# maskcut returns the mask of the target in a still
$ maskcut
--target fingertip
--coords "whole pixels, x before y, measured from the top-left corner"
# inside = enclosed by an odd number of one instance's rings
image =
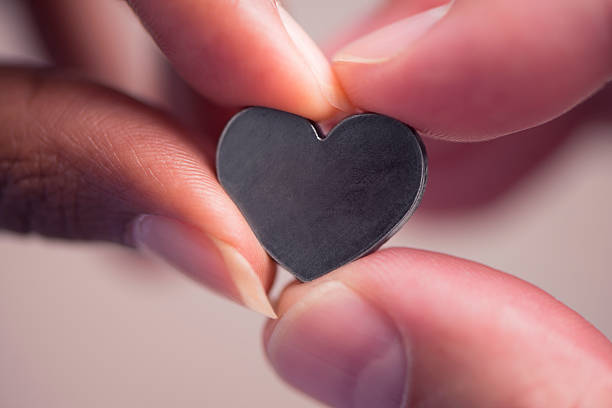
[[[133,246],[159,257],[198,283],[219,294],[265,316],[273,319],[277,317],[267,295],[267,290],[274,275],[271,271],[264,269],[255,270],[249,261],[235,248],[183,222],[166,217],[155,215],[141,215],[131,222],[128,231],[129,241]]]
[[[319,47],[285,9],[281,4],[277,2],[277,9],[283,26],[294,45],[297,52],[301,54],[306,64],[310,69],[314,78],[317,82],[320,93],[332,108],[332,111],[327,107],[317,119],[326,119],[332,116],[336,111],[345,112],[350,112],[354,110],[346,97],[337,80],[329,62]]]
[[[576,8],[572,1],[554,2],[556,13],[564,18],[551,19],[548,2],[517,8],[512,1],[473,3],[459,0],[447,5],[427,10],[395,22],[357,40],[339,52],[333,65],[339,79],[350,101],[361,109],[393,116],[411,125],[425,135],[450,140],[475,141],[490,139],[542,124],[566,112],[605,84],[611,73],[609,36],[603,35],[606,22],[601,13],[600,1],[590,1],[586,7]]]
[[[318,121],[334,116],[339,111],[351,109],[329,63],[317,46],[288,13],[274,1],[249,0],[238,2],[219,2],[215,0],[206,0],[196,3],[185,0],[169,2],[158,0],[150,1],[132,0],[131,4],[179,73],[202,95],[218,104],[226,106],[265,106],[291,112]]]

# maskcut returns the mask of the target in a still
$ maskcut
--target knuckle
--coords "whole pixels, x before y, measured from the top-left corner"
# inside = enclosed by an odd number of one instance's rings
[[[107,174],[104,159],[107,155],[94,150],[101,140],[91,141],[86,136],[93,132],[103,139],[95,125],[99,119],[93,116],[97,109],[87,108],[87,103],[98,100],[97,88],[64,81],[34,72],[14,71],[5,72],[0,69],[0,83],[7,92],[0,95],[0,227],[22,233],[36,232],[48,236],[75,239],[100,239],[123,242],[125,226],[134,215],[134,206]]]
[[[125,233],[124,228],[134,216],[134,207],[110,187],[106,188],[104,183],[79,169],[59,155],[47,151],[43,151],[23,157],[9,157],[0,155],[0,227],[20,233],[38,233],[45,236],[73,239],[123,241]]]
[[[48,235],[71,236],[77,234],[78,218],[76,211],[76,195],[78,179],[69,174],[71,170],[61,165],[62,161],[52,155],[36,153],[25,158],[21,157],[0,157],[0,225],[11,230],[24,233],[35,231]]]

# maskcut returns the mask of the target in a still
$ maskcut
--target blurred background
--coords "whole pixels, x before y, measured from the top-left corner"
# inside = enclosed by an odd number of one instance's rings
[[[316,403],[286,387],[268,367],[261,349],[261,329],[264,318],[212,295],[158,261],[109,244],[77,244],[0,233],[0,407],[8,407],[228,407],[316,407]],[[421,210],[388,245],[417,247],[443,252],[475,260],[513,274],[539,286],[583,315],[611,339],[612,335],[612,217],[609,212],[612,204],[612,127],[603,123],[573,125],[553,153],[536,157],[527,177],[517,177],[508,191],[489,195],[476,204],[463,202],[477,189],[497,177],[494,164],[469,167],[488,151],[482,147],[466,147],[463,161],[447,166],[433,145],[431,189]],[[141,79],[160,74],[155,48],[123,2],[106,2],[116,34],[140,64],[125,68],[122,81],[115,85],[144,100],[155,102],[155,93]],[[317,42],[322,42],[350,20],[358,18],[378,4],[373,0],[286,0],[286,6]],[[18,61],[39,64],[48,60],[30,25],[30,19],[21,1],[0,0],[0,56],[3,61]],[[444,167],[452,169],[454,189],[441,191],[434,181],[444,179]],[[522,147],[494,160],[513,163],[512,154],[521,154]],[[282,271],[275,292],[290,279]],[[527,146],[533,141],[525,134],[518,139]],[[467,209],[444,206],[455,201]]]

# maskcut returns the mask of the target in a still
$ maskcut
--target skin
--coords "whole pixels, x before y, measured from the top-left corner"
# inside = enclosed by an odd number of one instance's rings
[[[131,0],[129,4],[170,62],[159,81],[138,83],[138,62],[128,44],[130,19],[94,18],[123,12],[124,3],[30,0],[29,5],[42,38],[57,66],[47,70],[24,67],[0,67],[0,228],[77,240],[104,240],[135,246],[134,223],[145,213],[159,218],[201,254],[171,254],[173,263],[200,282],[245,305],[257,285],[266,290],[274,279],[274,268],[237,209],[216,181],[212,161],[217,135],[230,114],[241,106],[262,105],[290,111],[319,121],[332,120],[357,110],[380,112],[414,125],[430,141],[432,181],[425,208],[461,209],[478,207],[503,193],[564,141],[563,131],[581,122],[609,120],[612,68],[612,5],[609,0],[486,1],[457,0],[441,19],[415,38],[399,37],[389,25],[443,4],[440,0],[389,1],[370,17],[342,33],[326,51],[337,56],[329,63],[270,0],[231,2],[216,0]],[[281,296],[276,311],[280,318],[267,324],[263,341],[272,365],[289,384],[333,406],[360,406],[356,394],[378,399],[362,385],[334,376],[340,387],[330,387],[323,383],[337,363],[353,368],[375,346],[354,344],[334,331],[334,324],[369,314],[372,330],[397,339],[399,361],[377,378],[400,378],[401,399],[384,402],[390,406],[481,407],[603,407],[612,406],[612,344],[584,319],[542,291],[511,276],[481,265],[445,255],[407,249],[394,249],[375,253],[310,284],[290,285]],[[338,290],[338,318],[319,330],[305,330],[312,321],[325,320],[327,297],[315,295]],[[254,274],[255,282],[236,278],[236,252]],[[498,159],[520,149],[524,159],[511,165]],[[371,55],[375,39],[384,42],[386,55]],[[154,90],[139,100],[124,94],[142,95],[138,89]],[[233,247],[233,264],[222,248]],[[311,361],[295,355],[308,349]],[[449,201],[456,195],[469,196],[470,200]],[[365,42],[358,39],[382,28]],[[452,186],[469,194],[451,194]],[[331,354],[340,349],[342,362]],[[487,143],[452,144],[456,141]]]

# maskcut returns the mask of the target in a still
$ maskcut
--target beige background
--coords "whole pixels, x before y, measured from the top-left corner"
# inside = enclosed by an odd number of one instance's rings
[[[198,407],[209,406],[313,407],[317,404],[285,387],[268,367],[261,352],[260,331],[263,318],[206,292],[164,265],[110,245],[76,245],[0,233],[0,407]],[[612,255],[612,181],[612,128],[585,127],[555,157],[498,203],[472,213],[454,217],[418,213],[390,245],[408,245],[445,252],[479,261],[512,273],[538,285],[584,315],[610,338],[612,334],[610,259]],[[372,7],[373,1],[364,0],[286,1],[298,20],[319,40],[329,34],[337,23]],[[23,45],[29,41],[19,18],[19,10],[6,1],[0,1],[0,52],[5,57],[33,58],[37,48]]]

